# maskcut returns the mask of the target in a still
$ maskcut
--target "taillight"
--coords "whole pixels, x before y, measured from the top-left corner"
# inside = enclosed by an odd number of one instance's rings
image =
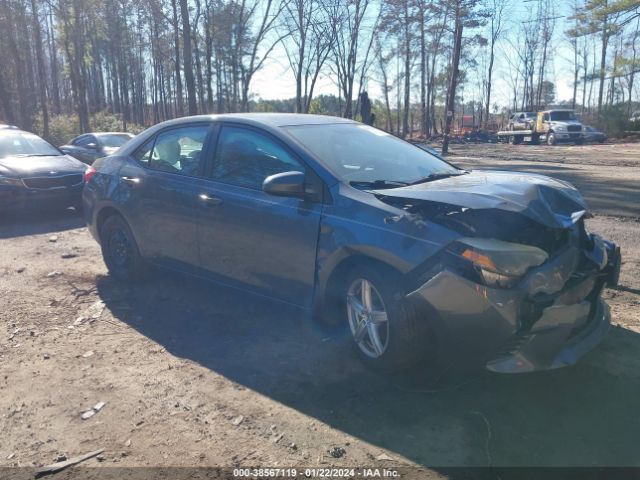
[[[84,174],[84,180],[85,184],[89,182],[92,177],[94,176],[97,171],[93,166],[88,166]]]

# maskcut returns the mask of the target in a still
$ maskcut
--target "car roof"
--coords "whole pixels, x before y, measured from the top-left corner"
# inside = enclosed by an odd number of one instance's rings
[[[38,135],[32,132],[25,131],[13,126],[8,126],[10,127],[0,127],[0,134],[10,134],[21,133],[33,135],[39,136]]]
[[[135,135],[129,132],[119,132],[113,131],[115,132],[95,132],[89,133],[96,136],[115,135],[122,135],[133,136]]]
[[[249,124],[255,124],[276,127],[304,125],[334,124],[339,123],[358,123],[352,120],[333,116],[306,114],[278,113],[232,113],[230,114],[222,114],[202,115],[183,117],[163,122],[159,125],[165,126],[176,125],[198,121],[211,121],[216,120],[221,121],[226,120],[237,121]]]
[[[129,132],[117,132],[113,131],[115,132],[87,132],[76,136],[74,139],[82,137],[88,135],[92,135],[97,137],[109,135],[120,135],[135,136],[135,135]]]

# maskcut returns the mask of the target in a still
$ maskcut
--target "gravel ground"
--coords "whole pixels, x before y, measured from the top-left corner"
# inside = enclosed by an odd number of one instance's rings
[[[596,214],[587,227],[621,244],[624,259],[620,288],[604,292],[612,309],[614,326],[605,342],[573,368],[519,376],[505,376],[481,372],[459,372],[438,380],[420,371],[388,378],[364,369],[342,340],[316,329],[304,312],[231,289],[161,272],[145,284],[125,287],[107,276],[98,247],[73,211],[34,215],[0,222],[0,467],[47,465],[63,453],[66,458],[104,448],[102,455],[86,461],[84,466],[200,466],[325,467],[329,466],[406,467],[421,478],[455,478],[449,466],[578,466],[639,465],[637,399],[640,394],[640,250],[639,145],[559,147],[453,145],[452,162],[467,167],[532,170],[569,179],[582,189]],[[91,408],[100,402],[106,403],[98,412]],[[80,418],[86,411],[94,411],[88,419]]]

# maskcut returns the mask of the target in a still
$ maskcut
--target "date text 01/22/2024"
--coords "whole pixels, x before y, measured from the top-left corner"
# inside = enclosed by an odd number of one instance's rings
[[[290,478],[297,478],[299,477],[310,478],[396,478],[400,476],[397,470],[384,468],[307,468],[303,469],[287,468],[241,468],[233,470],[233,476],[236,478],[275,478],[279,477]]]

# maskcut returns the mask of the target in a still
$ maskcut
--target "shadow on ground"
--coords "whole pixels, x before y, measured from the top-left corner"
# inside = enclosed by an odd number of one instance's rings
[[[640,465],[637,449],[640,432],[640,417],[636,411],[640,390],[639,362],[640,336],[626,329],[614,328],[607,340],[576,367],[550,372],[517,376],[503,376],[481,372],[452,376],[435,384],[429,376],[420,372],[387,378],[362,367],[352,350],[338,337],[330,337],[313,327],[303,311],[239,291],[174,275],[162,274],[148,284],[124,288],[109,277],[98,278],[98,293],[115,316],[179,357],[192,360],[221,375],[366,442],[388,449],[427,467],[504,465],[515,466],[548,465],[587,466]]]
[[[10,238],[40,234],[52,233],[84,227],[85,223],[81,213],[72,208],[64,209],[28,211],[22,211],[16,210],[9,212],[4,212],[0,213],[0,239]]]

